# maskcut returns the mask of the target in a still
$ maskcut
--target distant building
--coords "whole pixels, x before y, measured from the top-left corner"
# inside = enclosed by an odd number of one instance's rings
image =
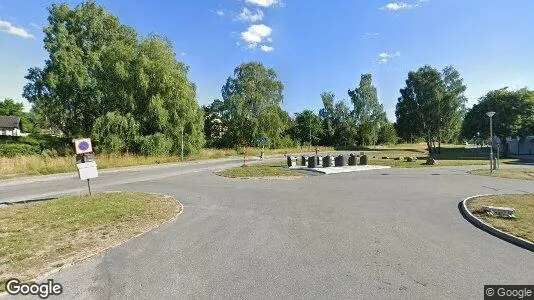
[[[21,131],[21,118],[16,116],[0,116],[0,136],[16,136],[14,137],[22,136]]]
[[[509,137],[507,138],[508,150],[510,154],[519,155],[534,155],[534,136],[528,136],[524,138],[518,137],[514,139],[513,139]]]

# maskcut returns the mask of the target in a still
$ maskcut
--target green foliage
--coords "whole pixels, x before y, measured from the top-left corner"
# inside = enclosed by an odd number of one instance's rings
[[[487,117],[486,112],[493,111],[497,113],[493,116],[493,132],[503,140],[507,137],[526,136],[534,133],[534,91],[525,88],[515,91],[510,91],[505,88],[497,90],[490,91],[475,104],[466,114],[462,126],[461,134],[463,138],[470,139],[476,136],[478,131],[481,137],[489,138],[489,117]]]
[[[395,129],[392,123],[387,122],[387,123],[382,124],[379,130],[378,134],[378,138],[377,142],[380,144],[395,144],[397,143],[399,138],[398,137]]]
[[[2,143],[4,144],[0,144],[0,156],[5,156],[10,157],[27,155],[31,155],[40,154],[41,150],[39,146],[29,145],[30,144],[14,143]]]
[[[239,144],[254,145],[257,139],[262,136],[267,137],[269,141],[276,141],[286,129],[287,120],[287,116],[280,107],[283,97],[283,83],[277,79],[276,72],[272,69],[264,67],[260,62],[250,62],[248,63],[243,63],[234,70],[234,76],[227,79],[226,83],[222,88],[222,95],[224,102],[224,108],[223,117],[226,128],[224,141],[225,139],[226,146],[233,146]]]
[[[380,127],[388,123],[387,117],[382,105],[379,102],[376,89],[372,84],[372,78],[371,74],[363,74],[358,87],[353,90],[348,90],[348,93],[354,106],[352,116],[357,127],[358,144],[366,146],[367,145],[375,145],[378,140]]]
[[[100,150],[107,153],[116,153],[132,151],[135,142],[139,136],[140,125],[133,117],[130,113],[124,116],[117,112],[110,112],[105,115],[97,118],[93,127],[93,136]]]
[[[437,150],[435,143],[441,144],[442,141],[446,142],[455,140],[459,132],[462,116],[465,109],[466,98],[463,94],[466,89],[458,72],[452,67],[445,68],[442,73],[427,65],[414,72],[410,72],[406,81],[406,87],[401,90],[401,96],[398,101],[396,109],[397,124],[397,131],[402,139],[409,142],[411,138],[424,138],[431,153]]]
[[[151,35],[145,38],[139,38],[133,29],[120,24],[119,20],[93,1],[86,1],[72,9],[67,4],[53,4],[49,9],[49,26],[45,28],[45,49],[50,53],[43,69],[30,68],[26,77],[29,81],[24,90],[24,97],[34,104],[34,113],[42,124],[59,129],[69,137],[89,136],[92,132],[105,151],[118,152],[140,150],[132,145],[137,136],[150,136],[159,132],[170,138],[172,151],[176,152],[181,149],[182,131],[185,153],[195,153],[204,145],[203,114],[196,100],[195,85],[188,80],[188,67],[178,61],[169,41],[162,37]],[[137,127],[128,134],[126,128]]]
[[[172,140],[168,137],[161,133],[157,133],[153,135],[144,136],[139,139],[140,146],[140,150],[141,154],[147,156],[149,155],[162,156],[170,154],[171,150],[172,150],[173,144]]]
[[[304,110],[303,112],[295,114],[295,124],[292,131],[292,135],[294,140],[298,140],[301,144],[316,145],[320,143],[323,136],[323,129],[321,119],[310,110]]]

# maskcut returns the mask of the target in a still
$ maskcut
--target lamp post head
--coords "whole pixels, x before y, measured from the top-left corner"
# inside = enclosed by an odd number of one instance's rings
[[[495,112],[491,111],[489,112],[487,112],[486,115],[491,118],[492,117],[495,115]]]

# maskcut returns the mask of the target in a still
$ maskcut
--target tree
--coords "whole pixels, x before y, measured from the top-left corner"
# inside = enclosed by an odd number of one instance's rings
[[[287,116],[280,107],[283,99],[283,83],[278,79],[274,69],[264,67],[260,62],[250,62],[244,63],[235,68],[233,76],[227,78],[226,84],[222,88],[222,95],[224,103],[224,109],[223,118],[228,127],[226,133],[226,140],[233,146],[250,145],[256,145],[258,139],[262,136],[267,137],[272,148],[276,146],[276,141],[280,140],[282,133],[286,130],[287,120]]]
[[[223,122],[224,104],[220,99],[215,99],[211,104],[207,106],[203,106],[204,116],[204,133],[209,147],[221,147],[223,143],[222,139],[224,134],[225,129],[225,125]]]
[[[372,84],[372,74],[363,74],[358,87],[353,90],[348,89],[348,94],[354,107],[353,114],[354,121],[357,127],[359,144],[364,145],[373,145],[377,144],[380,127],[388,123],[387,118],[382,105],[379,102],[376,89]]]
[[[333,125],[333,117],[334,109],[335,95],[331,92],[324,92],[320,94],[323,105],[323,109],[322,107],[319,112],[319,116],[322,122],[323,128],[322,145],[334,145],[334,139],[333,141],[335,131]]]
[[[357,142],[357,131],[353,116],[350,109],[345,101],[339,101],[335,103],[333,112],[332,117],[332,122],[334,130],[333,141],[334,141],[333,145],[338,148],[343,148],[343,149],[355,147]]]
[[[308,144],[311,146],[318,143],[323,134],[322,122],[319,116],[315,115],[313,111],[305,109],[303,112],[295,114],[295,125],[293,131],[293,139],[298,141],[302,144]]]
[[[117,112],[110,112],[105,115],[97,118],[93,127],[93,137],[98,144],[99,148],[108,153],[127,152],[134,150],[135,144],[139,138],[140,125],[133,117],[130,113],[124,116]]]
[[[515,91],[510,91],[506,88],[495,90],[489,92],[483,97],[479,99],[478,103],[468,110],[463,121],[461,131],[461,136],[466,139],[473,139],[479,132],[481,136],[489,138],[489,119],[485,113],[491,111],[497,112],[493,118],[493,130],[494,134],[500,137],[504,143],[507,137],[526,136],[534,133],[534,91],[525,88]],[[503,148],[507,151],[507,146]]]
[[[398,141],[398,137],[395,128],[393,124],[389,122],[383,123],[380,127],[378,134],[378,138],[377,143],[382,144],[396,144]]]
[[[466,89],[458,72],[452,67],[445,68],[442,73],[427,65],[414,72],[409,72],[406,82],[406,87],[400,90],[401,96],[398,100],[395,113],[397,118],[397,131],[404,140],[410,140],[418,138],[425,138],[429,152],[438,152],[442,141],[450,141],[458,134],[466,99],[462,94]],[[435,146],[438,141],[438,147]]]
[[[175,153],[181,151],[183,139],[186,153],[198,151],[204,145],[203,114],[196,100],[196,87],[187,77],[188,67],[177,60],[171,44],[167,39],[154,35],[143,38],[139,38],[133,29],[121,24],[117,18],[91,0],[86,1],[72,9],[67,4],[53,4],[49,9],[49,26],[45,28],[44,44],[49,56],[43,69],[37,68],[30,68],[26,77],[29,82],[24,89],[24,97],[34,104],[34,110],[43,122],[59,129],[69,137],[87,136],[96,131],[94,126],[97,119],[111,112],[120,116],[131,116],[135,122],[139,124],[139,134],[143,136],[157,136],[151,140],[153,145],[164,145],[167,150],[170,141],[171,151]],[[152,145],[143,149],[152,149]]]

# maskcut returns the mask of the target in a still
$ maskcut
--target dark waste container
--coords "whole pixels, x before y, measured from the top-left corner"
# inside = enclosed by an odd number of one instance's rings
[[[364,155],[360,157],[360,165],[367,165],[368,163],[368,159],[367,155]]]
[[[302,156],[301,159],[301,166],[307,166],[308,160],[308,156]]]
[[[310,157],[308,160],[308,168],[316,168],[317,166],[317,159],[314,157]]]
[[[357,158],[352,152],[349,156],[348,163],[349,166],[356,166],[357,164]]]
[[[289,156],[287,158],[287,166],[290,167],[295,167],[297,162],[297,157]]]
[[[324,157],[322,163],[323,167],[332,167],[333,163],[333,157],[329,155]]]
[[[335,158],[335,166],[337,167],[341,167],[345,165],[345,157],[342,155],[340,155]]]

